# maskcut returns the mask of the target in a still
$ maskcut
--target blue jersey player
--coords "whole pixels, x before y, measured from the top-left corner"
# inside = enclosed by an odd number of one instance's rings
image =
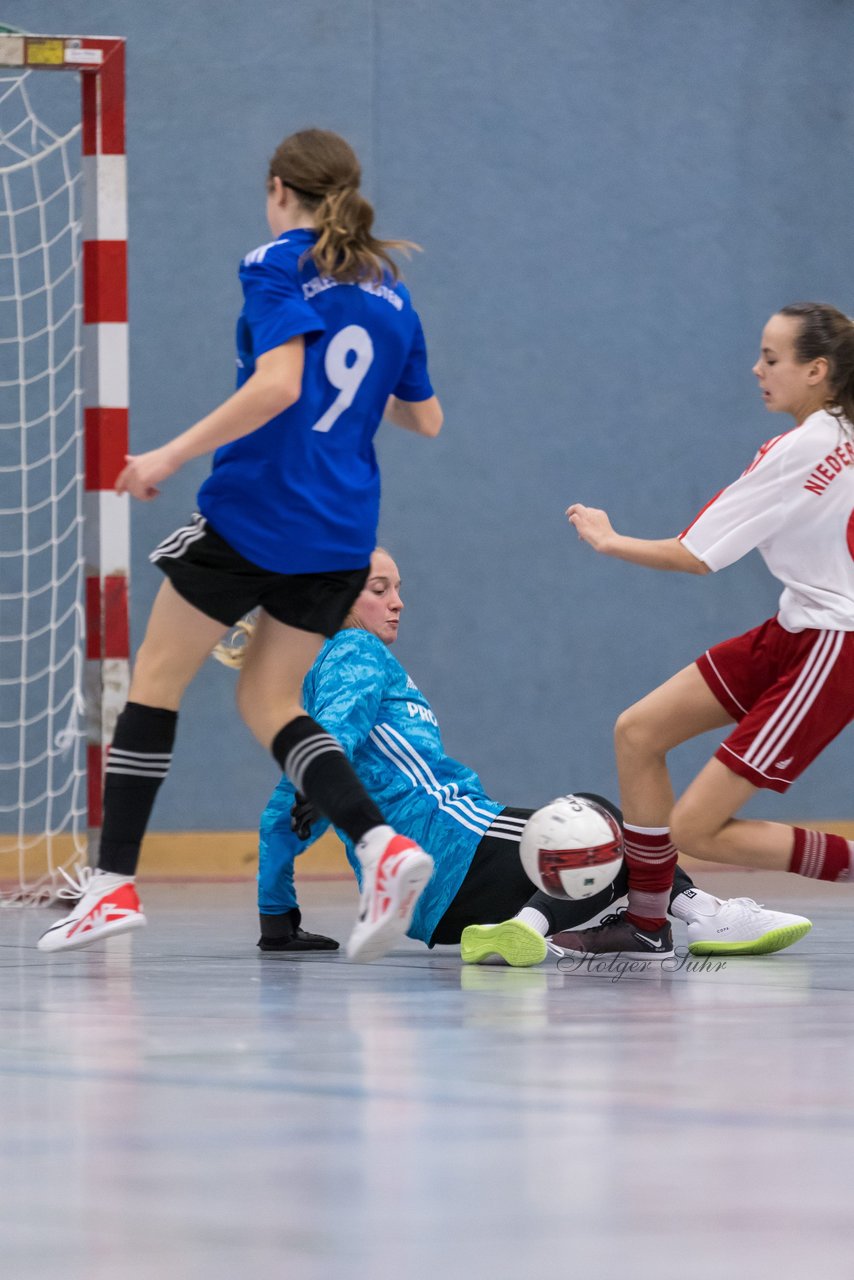
[[[436,871],[419,899],[408,933],[430,945],[462,943],[463,960],[476,963],[494,954],[517,967],[538,963],[547,955],[546,935],[560,943],[564,932],[595,916],[627,891],[625,871],[605,892],[582,902],[567,902],[535,892],[523,871],[518,853],[520,834],[532,810],[502,806],[487,795],[476,772],[446,754],[435,714],[421,691],[389,650],[397,635],[402,606],[398,568],[385,550],[374,551],[369,579],[342,631],[325,644],[305,680],[305,707],[342,743],[364,783],[397,828],[433,851]],[[303,930],[293,880],[294,860],[328,825],[310,821],[310,806],[297,800],[292,782],[285,776],[275,790],[261,819],[259,877],[260,947],[265,950],[331,950],[338,944]],[[766,910],[746,898],[722,901],[701,890],[679,868],[670,910],[688,925],[688,945],[699,954],[707,948],[742,954],[780,949],[810,929],[806,919]],[[358,878],[362,871],[351,840],[341,831],[348,857]]]
[[[160,448],[128,459],[115,490],[146,501],[188,460],[215,450],[212,473],[200,490],[197,515],[158,546],[151,558],[167,577],[156,599],[108,757],[98,869],[81,875],[82,897],[71,914],[51,927],[38,942],[42,950],[66,950],[145,924],[134,881],[141,843],[159,787],[169,768],[180,701],[187,685],[226,632],[250,610],[260,610],[239,680],[237,698],[242,717],[302,793],[353,840],[363,886],[360,917],[347,948],[352,959],[373,960],[403,935],[434,866],[431,857],[412,840],[395,834],[363,787],[336,739],[302,710],[301,685],[325,638],[335,634],[364,585],[375,540],[380,494],[373,437],[383,417],[422,436],[437,435],[443,415],[430,383],[422,327],[390,254],[408,242],[378,240],[372,233],[373,209],[360,193],[360,167],[351,147],[336,134],[310,128],[284,139],[271,160],[267,183],[267,215],[273,239],[247,255],[239,268],[244,300],[237,328],[238,384],[234,394],[205,418]]]

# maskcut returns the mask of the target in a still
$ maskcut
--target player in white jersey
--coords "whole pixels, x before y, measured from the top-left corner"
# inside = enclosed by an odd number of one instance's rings
[[[629,876],[629,906],[621,919],[560,939],[576,955],[620,952],[645,959],[672,955],[672,935],[664,916],[678,851],[710,861],[792,872],[829,881],[848,881],[854,870],[854,844],[840,836],[771,822],[734,817],[760,787],[783,793],[854,716],[854,321],[827,304],[805,303],[783,307],[766,325],[754,371],[767,409],[794,417],[795,428],[765,443],[741,477],[715,497],[679,537],[655,542],[616,534],[605,512],[574,503],[566,513],[581,538],[603,554],[650,567],[701,574],[722,569],[756,548],[783,586],[778,615],[746,634],[718,645],[621,715],[615,734]],[[665,754],[681,742],[733,722],[737,725],[675,805]]]
[[[277,148],[268,168],[266,213],[274,240],[245,255],[239,270],[244,302],[237,326],[238,390],[203,419],[161,447],[127,459],[115,489],[147,502],[185,462],[215,450],[213,470],[199,492],[199,514],[159,546],[151,558],[165,574],[134,669],[127,704],[119,717],[106,766],[103,822],[97,870],[84,869],[78,906],[44,933],[37,946],[46,952],[73,949],[146,923],[134,883],[140,848],[159,786],[169,770],[179,708],[185,689],[221,639],[244,614],[257,607],[259,618],[238,683],[237,702],[245,722],[297,787],[355,840],[364,874],[360,917],[347,948],[352,960],[376,959],[407,930],[415,901],[432,874],[432,859],[412,841],[395,834],[361,784],[337,741],[306,714],[300,703],[301,685],[325,638],[335,634],[366,581],[378,520],[379,474],[372,440],[383,417],[416,434],[436,436],[443,416],[429,380],[424,333],[389,252],[408,242],[378,240],[372,233],[373,209],[361,194],[359,161],[343,137],[310,128],[288,136]]]

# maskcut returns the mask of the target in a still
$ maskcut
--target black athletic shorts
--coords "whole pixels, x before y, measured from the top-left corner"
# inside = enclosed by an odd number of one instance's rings
[[[514,916],[530,901],[537,891],[526,875],[519,856],[519,841],[523,826],[535,810],[525,808],[505,807],[479,842],[473,860],[456,896],[436,926],[429,945],[458,943],[464,928],[472,924],[500,922]]]
[[[189,524],[177,530],[162,542],[148,558],[166,574],[176,591],[189,603],[206,615],[229,627],[256,608],[261,607],[276,620],[298,629],[330,637],[340,629],[350,609],[367,581],[369,566],[360,569],[298,574],[284,574],[260,568],[232,548],[198,512]]]

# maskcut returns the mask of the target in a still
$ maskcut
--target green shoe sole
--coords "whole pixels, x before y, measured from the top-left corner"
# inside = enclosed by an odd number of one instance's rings
[[[460,946],[463,963],[476,964],[493,955],[498,955],[509,965],[515,967],[527,967],[539,964],[545,959],[547,952],[546,941],[538,932],[522,921],[512,920],[495,925],[469,925],[462,933]]]
[[[802,924],[786,926],[771,930],[754,940],[742,942],[696,942],[689,945],[690,953],[696,955],[756,955],[773,953],[790,946],[807,934],[813,926],[809,921]]]

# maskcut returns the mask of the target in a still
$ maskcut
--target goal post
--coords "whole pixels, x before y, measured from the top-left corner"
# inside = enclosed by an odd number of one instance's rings
[[[0,567],[8,566],[9,591],[0,577],[0,891],[5,901],[49,901],[63,881],[60,869],[93,857],[101,827],[104,760],[129,684],[129,499],[112,491],[128,449],[127,199],[125,143],[125,42],[122,38],[33,35],[0,29],[0,79],[6,116],[0,116],[0,233],[0,480],[19,486],[9,501],[0,489]],[[65,71],[79,74],[81,107],[75,127],[60,138],[33,113],[26,82],[32,76]],[[49,580],[43,585],[35,570],[49,561]],[[45,175],[59,165],[63,175],[53,186]],[[18,674],[8,655],[20,643]],[[71,494],[73,515],[58,514]],[[33,242],[25,241],[24,226],[35,226]],[[57,229],[58,211],[65,213],[67,226]],[[62,594],[72,583],[74,602]]]

